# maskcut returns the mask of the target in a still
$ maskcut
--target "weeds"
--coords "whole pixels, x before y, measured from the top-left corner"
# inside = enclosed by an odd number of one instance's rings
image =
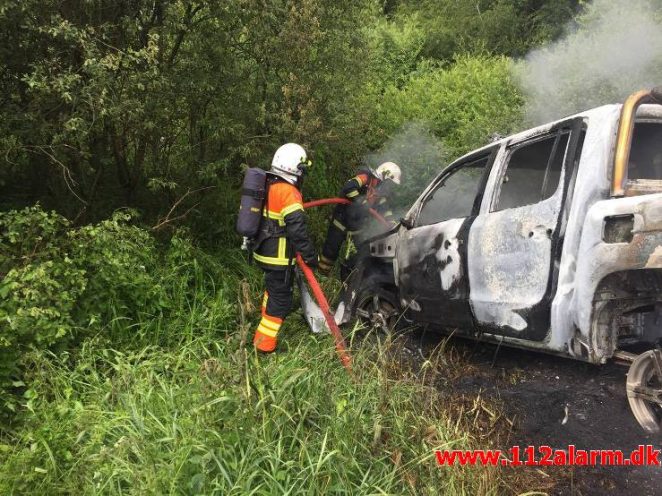
[[[324,494],[328,493],[403,494],[494,491],[496,479],[488,471],[476,469],[467,477],[454,469],[439,469],[433,459],[434,448],[468,448],[471,439],[443,414],[444,405],[421,401],[429,392],[412,382],[398,382],[388,378],[366,349],[356,354],[357,382],[351,381],[336,361],[328,337],[315,338],[299,328],[289,330],[289,352],[277,356],[235,355],[235,340],[220,340],[210,346],[208,336],[185,342],[177,351],[151,346],[132,351],[120,351],[99,340],[86,341],[76,357],[36,352],[30,357],[33,394],[28,421],[21,433],[4,441],[0,488],[3,494],[31,492],[45,493],[222,494]]]
[[[246,268],[240,254],[229,252],[214,257],[197,251],[191,244],[176,237],[159,259],[150,259],[149,283],[159,285],[146,300],[131,301],[120,295],[131,294],[131,275],[124,273],[121,286],[105,286],[94,280],[100,292],[105,287],[117,288],[117,298],[108,298],[107,314],[64,347],[42,348],[26,343],[21,350],[22,385],[16,397],[17,412],[11,425],[3,427],[0,439],[0,494],[384,494],[495,493],[501,485],[494,469],[439,468],[433,456],[436,448],[470,448],[475,441],[465,420],[435,388],[435,368],[444,369],[431,361],[423,373],[405,367],[397,355],[397,340],[349,338],[353,346],[355,375],[351,379],[339,365],[330,336],[310,334],[299,314],[288,319],[277,355],[257,356],[250,343],[261,287],[258,272]],[[124,257],[132,261],[131,251],[123,252],[111,270],[118,270]],[[472,415],[485,415],[487,408],[478,408]],[[139,288],[147,284],[141,271]]]

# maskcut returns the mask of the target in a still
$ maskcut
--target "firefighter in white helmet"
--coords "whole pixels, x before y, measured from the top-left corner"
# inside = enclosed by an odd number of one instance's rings
[[[401,185],[401,168],[393,162],[384,162],[375,170],[364,168],[360,169],[354,177],[347,181],[338,195],[351,201],[349,205],[343,204],[336,207],[333,214],[319,261],[319,270],[326,274],[330,273],[339,254],[343,242],[349,234],[355,236],[360,233],[369,219],[368,208],[372,208],[382,215],[387,221],[393,222],[393,213],[388,201],[393,185]]]
[[[307,229],[302,196],[300,189],[302,174],[311,164],[303,147],[294,143],[289,143],[279,147],[273,158],[267,181],[267,191],[260,231],[253,256],[258,265],[264,270],[266,287],[262,304],[262,317],[254,335],[254,345],[261,352],[271,352],[275,350],[279,331],[285,318],[292,309],[293,294],[291,270],[298,252],[309,266],[316,267],[318,260],[316,250]]]

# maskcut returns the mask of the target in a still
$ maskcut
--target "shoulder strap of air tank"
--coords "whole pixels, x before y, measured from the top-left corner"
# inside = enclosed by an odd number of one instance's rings
[[[264,196],[263,200],[261,204],[260,218],[260,222],[264,222],[264,215],[265,207],[268,212],[269,185],[270,186],[269,176],[267,175],[265,179],[265,185]],[[254,240],[254,242],[249,250],[249,264],[252,264],[253,260],[254,251],[257,247],[255,241],[259,241],[261,234],[261,229],[258,235],[258,240]]]
[[[266,177],[265,186],[265,198],[263,203],[262,201],[262,210],[260,214],[263,219],[265,208],[268,213],[269,210],[268,205],[269,201],[269,197],[270,181],[268,174]]]
[[[294,268],[293,265],[293,261],[295,256],[293,243],[292,245],[287,235],[287,229],[285,231],[286,242],[290,244],[289,249],[290,253],[286,270],[285,279],[285,284],[289,286],[293,273]],[[303,176],[300,176],[299,181],[299,187],[302,187]],[[296,189],[298,187],[293,185]]]

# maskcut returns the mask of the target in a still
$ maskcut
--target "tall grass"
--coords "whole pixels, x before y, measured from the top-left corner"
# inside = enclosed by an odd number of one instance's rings
[[[100,332],[63,352],[34,349],[22,358],[26,384],[19,421],[0,436],[0,494],[486,494],[498,492],[499,474],[489,469],[440,468],[435,463],[434,448],[469,448],[474,441],[435,390],[413,375],[396,381],[389,371],[394,357],[377,346],[355,344],[355,377],[351,379],[337,361],[330,336],[310,334],[298,314],[288,319],[277,355],[257,356],[250,345],[261,286],[258,271],[247,270],[240,255],[229,252],[216,257],[179,250],[180,255],[168,261],[160,281],[169,299],[166,311],[144,311],[132,320],[124,317],[120,306],[112,310],[114,316]]]
[[[366,350],[358,352],[354,365],[358,375],[353,382],[336,361],[328,337],[317,338],[290,328],[287,352],[263,358],[236,348],[234,339],[211,342],[205,337],[185,342],[177,350],[151,346],[123,352],[97,340],[88,340],[75,356],[34,353],[31,382],[34,393],[30,407],[32,413],[23,429],[3,442],[0,490],[4,495],[28,492],[44,494],[97,493],[124,494],[406,494],[485,493],[496,490],[495,474],[478,468],[466,473],[436,466],[432,452],[437,447],[464,448],[471,446],[471,438],[458,427],[457,419],[449,418],[432,393],[416,383],[391,381]]]

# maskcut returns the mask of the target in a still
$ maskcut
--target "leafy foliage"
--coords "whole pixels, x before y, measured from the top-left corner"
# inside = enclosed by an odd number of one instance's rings
[[[6,78],[0,80],[3,96],[0,150],[8,159],[0,171],[12,204],[38,200],[82,221],[102,217],[121,205],[162,212],[187,190],[229,182],[237,188],[241,164],[264,165],[278,143],[295,140],[314,148],[335,150],[339,157],[359,146],[360,129],[366,124],[356,103],[368,67],[360,61],[367,58],[363,29],[373,10],[350,1],[329,3],[317,0],[269,2],[254,0],[223,2],[169,1],[105,2],[8,1],[0,12]]]
[[[473,56],[461,56],[450,69],[440,68],[431,63],[424,63],[419,70],[411,74],[406,84],[401,88],[387,86],[379,114],[383,128],[394,130],[411,121],[423,121],[429,124],[434,133],[444,137],[443,141],[447,151],[453,157],[486,143],[493,133],[508,133],[519,120],[519,110],[522,102],[511,74],[511,61],[503,57]]]
[[[319,494],[347,491],[420,494],[467,489],[482,493],[497,492],[498,480],[490,468],[472,472],[469,478],[456,469],[440,471],[432,459],[434,449],[442,445],[471,446],[473,442],[460,420],[445,414],[445,404],[429,385],[414,381],[394,381],[388,374],[392,364],[385,349],[375,356],[373,345],[356,351],[356,381],[351,380],[338,364],[328,336],[311,335],[294,315],[288,322],[285,356],[259,357],[242,348],[250,332],[251,300],[258,297],[260,282],[235,255],[212,257],[200,252],[181,237],[174,237],[161,251],[149,232],[131,225],[132,217],[124,211],[99,224],[76,229],[60,216],[35,207],[1,216],[2,248],[18,271],[8,279],[13,288],[0,299],[2,336],[12,340],[12,347],[3,347],[2,364],[13,365],[0,376],[4,404],[20,414],[4,427],[0,441],[0,491],[9,494],[36,490],[43,493],[102,492],[241,494],[257,490],[270,494],[291,491]],[[47,282],[28,292],[34,271]],[[26,242],[18,235],[29,229],[37,242]],[[239,277],[248,277],[251,285],[239,285]],[[30,319],[17,317],[25,310]]]
[[[504,83],[506,62],[493,62],[489,55],[516,55],[555,35],[577,7],[577,1],[501,0],[427,2],[417,0],[385,3],[380,11],[373,2],[326,2],[319,0],[265,2],[261,0],[142,0],[133,2],[34,0],[7,0],[0,9],[0,95],[0,155],[6,158],[0,166],[0,190],[5,206],[28,206],[37,201],[80,223],[106,218],[119,207],[139,208],[146,222],[157,222],[185,194],[175,213],[186,218],[197,234],[213,238],[215,229],[236,207],[225,200],[236,193],[244,166],[267,165],[276,145],[296,140],[312,150],[327,185],[332,191],[365,154],[380,147],[394,132],[393,122],[430,117],[413,113],[421,107],[393,94],[402,91],[417,101],[416,92],[456,93],[470,70],[495,83]],[[458,106],[443,109],[448,118],[434,116],[436,137],[449,141],[451,150],[472,146],[487,134],[485,129],[455,131],[457,121],[467,129],[485,107],[472,112]],[[498,130],[513,122],[518,100],[506,98],[493,101],[492,114],[503,115],[495,126]],[[467,133],[470,141],[459,144]]]
[[[0,214],[0,266],[5,272],[0,291],[0,398],[8,409],[16,409],[16,398],[9,393],[13,387],[22,387],[21,375],[22,357],[28,350],[47,348],[61,350],[69,348],[84,338],[102,332],[111,335],[119,328],[119,337],[124,338],[127,329],[147,316],[157,319],[169,318],[174,323],[178,317],[186,318],[182,312],[187,303],[175,297],[172,291],[190,285],[205,267],[203,257],[195,261],[195,249],[180,237],[173,237],[165,251],[158,249],[154,239],[147,231],[128,224],[132,219],[131,213],[119,212],[110,219],[97,224],[75,229],[60,215],[44,212],[39,206]]]
[[[403,0],[398,11],[405,16],[414,14],[418,25],[427,35],[421,54],[423,57],[441,60],[448,60],[458,53],[481,53],[485,51],[495,55],[522,56],[538,44],[557,37],[561,34],[565,24],[570,21],[582,3],[582,0],[558,0],[553,2],[539,0]]]

